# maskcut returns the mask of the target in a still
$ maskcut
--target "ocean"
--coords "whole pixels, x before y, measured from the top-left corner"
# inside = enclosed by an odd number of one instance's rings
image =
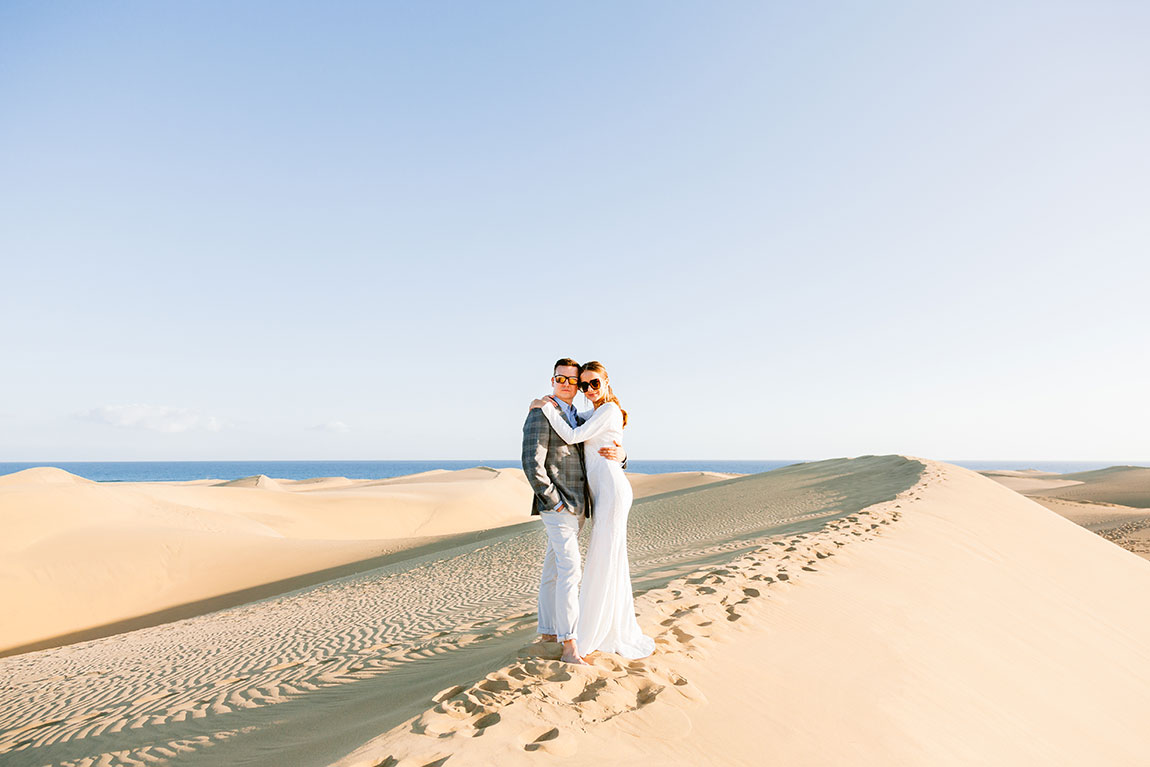
[[[182,481],[208,479],[231,480],[262,474],[278,479],[305,479],[319,477],[345,477],[351,479],[380,479],[423,472],[436,469],[456,470],[480,466],[496,468],[518,468],[519,460],[478,460],[377,461],[177,461],[97,462],[0,462],[0,475],[35,467],[53,466],[90,480],[108,482]],[[798,460],[629,460],[628,471],[650,474],[695,471],[747,474],[759,473],[802,462]],[[1061,473],[1105,468],[1119,462],[997,460],[993,461],[950,461],[975,470],[1000,469],[1033,469]]]

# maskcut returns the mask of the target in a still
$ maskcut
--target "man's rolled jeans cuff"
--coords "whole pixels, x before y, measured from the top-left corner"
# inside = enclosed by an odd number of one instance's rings
[[[562,636],[557,636],[557,641],[561,643],[571,640],[577,640],[577,635],[573,632],[569,634]]]

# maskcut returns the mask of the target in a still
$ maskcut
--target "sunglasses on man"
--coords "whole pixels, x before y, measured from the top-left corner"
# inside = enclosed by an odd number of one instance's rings
[[[573,376],[561,376],[557,375],[552,377],[552,382],[559,384],[569,384],[576,387],[579,383],[578,378]]]

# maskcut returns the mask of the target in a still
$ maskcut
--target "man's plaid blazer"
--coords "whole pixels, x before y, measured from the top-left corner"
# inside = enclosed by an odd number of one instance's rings
[[[566,504],[567,510],[581,516],[591,516],[591,503],[587,487],[583,449],[583,444],[568,445],[554,431],[540,409],[530,409],[523,428],[522,466],[535,494],[532,503],[532,515],[552,510],[562,501]],[[584,422],[577,414],[576,418],[578,425]]]

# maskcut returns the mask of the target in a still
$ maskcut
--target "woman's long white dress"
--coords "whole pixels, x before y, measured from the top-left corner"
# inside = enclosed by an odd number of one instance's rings
[[[598,651],[611,652],[632,659],[645,657],[654,651],[654,640],[643,634],[636,621],[627,550],[627,521],[633,498],[632,488],[619,462],[607,460],[598,454],[599,448],[622,443],[623,417],[617,404],[609,402],[598,407],[582,425],[572,428],[553,404],[544,405],[543,411],[557,434],[569,444],[583,442],[588,485],[592,497],[593,525],[584,566],[579,598],[579,616],[576,633],[578,651],[582,654]]]

